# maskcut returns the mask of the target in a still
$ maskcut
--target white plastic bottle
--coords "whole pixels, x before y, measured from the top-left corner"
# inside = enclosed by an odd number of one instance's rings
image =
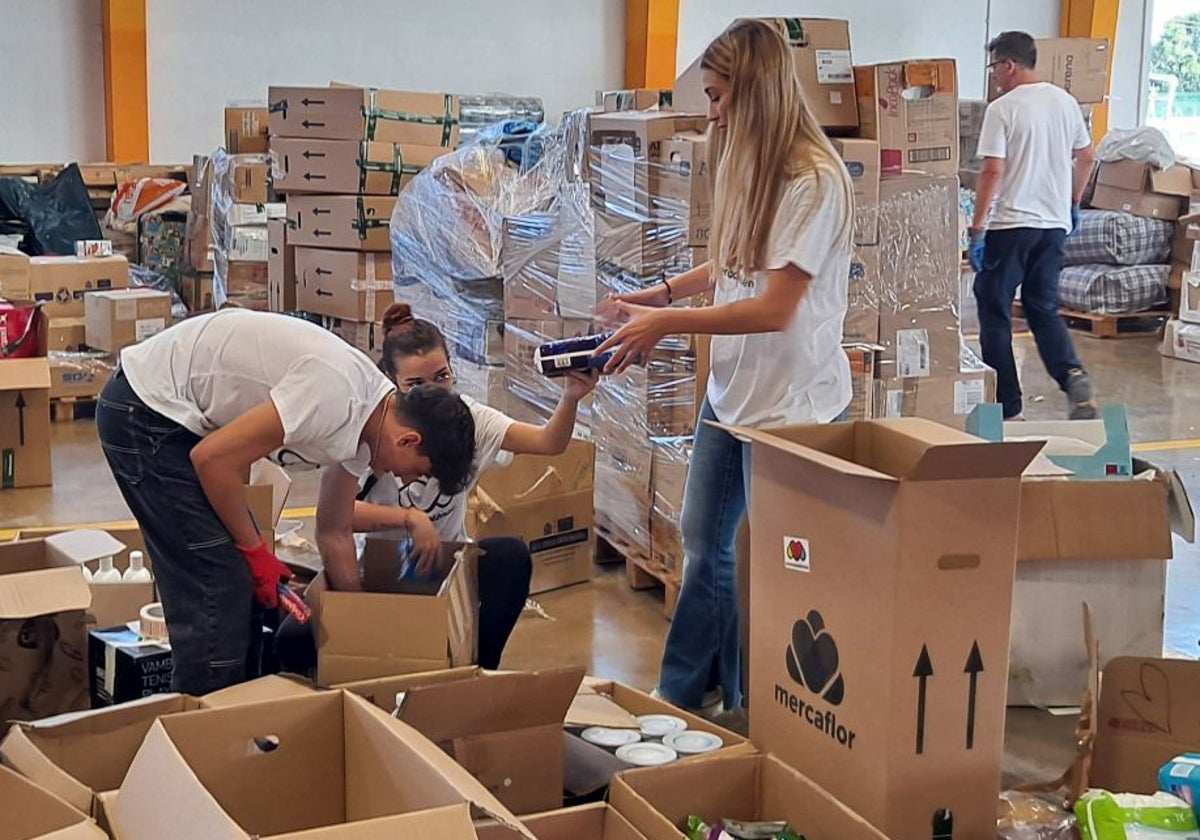
[[[85,582],[89,583],[93,582],[93,574],[90,568],[85,564],[80,564],[80,566]]]
[[[99,559],[99,570],[93,574],[92,582],[96,584],[121,583],[121,572],[114,567],[114,558],[111,556],[104,556]]]
[[[140,551],[135,550],[130,552],[129,557],[129,566],[124,572],[121,577],[122,582],[129,583],[148,583],[152,582],[152,577],[150,571],[144,567],[144,554]]]

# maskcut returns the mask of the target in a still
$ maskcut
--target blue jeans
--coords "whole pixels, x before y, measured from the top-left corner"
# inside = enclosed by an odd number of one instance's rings
[[[103,450],[121,493],[139,524],[147,545],[170,636],[174,665],[171,689],[198,696],[258,676],[261,663],[263,611],[253,600],[250,574],[246,561],[212,508],[192,464],[189,453],[201,438],[144,405],[120,370],[105,386],[97,404],[96,425]]]
[[[742,705],[735,541],[739,525],[748,507],[750,471],[750,445],[705,422],[718,419],[706,399],[702,407],[696,427],[693,450],[686,483],[681,526],[685,558],[682,586],[666,642],[657,690],[667,701],[685,708],[699,708],[706,690],[722,688],[726,709]]]
[[[1020,287],[1025,315],[1045,368],[1065,392],[1069,370],[1083,368],[1074,350],[1070,335],[1059,314],[1059,277],[1062,266],[1065,231],[1018,228],[990,231],[986,234],[984,268],[975,276],[974,287],[980,323],[980,339],[983,361],[997,371],[997,397],[1006,418],[1021,414],[1023,405],[1021,388],[1012,348],[1012,308],[1016,290]]]

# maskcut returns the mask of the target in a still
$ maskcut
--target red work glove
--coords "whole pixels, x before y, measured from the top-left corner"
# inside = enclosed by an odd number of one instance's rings
[[[278,560],[267,546],[261,539],[256,546],[249,548],[240,545],[236,547],[243,553],[252,577],[254,597],[259,604],[270,609],[278,607],[278,588],[280,583],[291,579],[292,574],[285,564]]]

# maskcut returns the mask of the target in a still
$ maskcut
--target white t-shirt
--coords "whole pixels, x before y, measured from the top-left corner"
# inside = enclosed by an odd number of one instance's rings
[[[121,352],[120,365],[134,391],[147,406],[202,437],[224,426],[268,399],[273,401],[284,427],[284,447],[271,457],[283,467],[339,464],[358,478],[369,473],[370,447],[359,440],[369,416],[395,387],[367,356],[326,330],[297,318],[246,310],[230,309],[189,319]]]
[[[442,495],[436,478],[427,477],[405,484],[390,474],[382,476],[374,485],[363,500],[369,503],[418,509],[430,517],[440,537],[446,541],[460,541],[466,538],[465,521],[468,493],[481,474],[493,465],[507,460],[503,445],[507,433],[515,421],[502,412],[464,395],[463,400],[471,412],[475,423],[475,454],[466,490],[452,496]]]
[[[1065,90],[1049,83],[1040,82],[1018,86],[989,105],[984,116],[977,153],[981,157],[999,158],[1005,161],[1005,169],[992,207],[988,228],[996,230],[1022,228],[1070,230],[1074,152],[1092,144],[1078,104]]]
[[[711,346],[711,368],[707,399],[721,422],[756,427],[785,424],[830,422],[838,417],[852,399],[850,367],[841,345],[843,323],[847,309],[850,245],[839,246],[836,241],[840,224],[849,211],[837,173],[831,164],[820,164],[818,173],[803,173],[784,188],[772,228],[766,255],[766,268],[779,269],[792,264],[813,277],[808,290],[789,325],[781,332],[746,335],[713,335]],[[716,284],[715,305],[756,298],[766,292],[766,272],[752,272],[749,277],[721,277]]]

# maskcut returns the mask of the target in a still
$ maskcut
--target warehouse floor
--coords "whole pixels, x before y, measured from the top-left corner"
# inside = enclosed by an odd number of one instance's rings
[[[506,655],[506,668],[539,668],[581,663],[591,672],[645,688],[653,686],[667,623],[663,620],[660,592],[634,592],[626,586],[623,567],[598,567],[595,582],[538,596],[544,615],[528,611],[519,624]],[[1179,471],[1193,500],[1200,500],[1200,365],[1160,358],[1154,339],[1101,341],[1077,337],[1077,349],[1092,373],[1101,402],[1121,401],[1128,406],[1131,431],[1139,456]],[[127,519],[129,514],[112,481],[90,422],[82,420],[54,425],[54,485],[50,488],[11,491],[3,494],[0,540],[21,527],[104,522]],[[1031,710],[1010,711],[1006,772],[1015,779],[1055,777],[1071,759],[1073,718]],[[1166,612],[1166,648],[1171,655],[1200,656],[1200,550],[1177,541],[1176,557],[1169,566]],[[1041,368],[1032,339],[1022,334],[1015,341],[1026,391],[1026,415],[1031,419],[1061,417],[1065,401]],[[304,533],[311,535],[311,509],[316,497],[316,473],[297,474],[285,517],[305,519]],[[964,330],[969,329],[972,313],[964,313]]]

